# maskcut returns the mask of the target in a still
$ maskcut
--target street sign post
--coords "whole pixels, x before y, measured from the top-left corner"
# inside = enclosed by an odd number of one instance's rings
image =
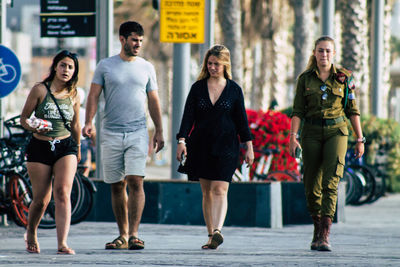
[[[41,14],[41,37],[85,37],[95,36],[95,15],[88,13],[86,14],[80,13],[80,15],[69,15],[68,13],[58,14],[54,14],[51,13],[47,14]]]
[[[4,97],[11,93],[17,86],[20,80],[21,76],[21,66],[19,61],[13,51],[6,47],[0,44],[0,98]]]
[[[183,43],[204,43],[204,30],[205,0],[160,0],[160,42]]]
[[[41,0],[41,11],[40,15],[41,27],[41,37],[57,37],[61,38],[66,37],[85,37],[96,36],[95,28],[96,22],[95,18],[96,2],[95,0],[87,0],[83,1],[79,0]]]

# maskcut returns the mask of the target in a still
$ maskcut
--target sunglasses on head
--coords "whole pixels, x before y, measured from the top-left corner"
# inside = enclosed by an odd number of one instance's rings
[[[78,58],[78,55],[75,53],[73,53],[67,50],[64,50],[60,52],[60,55],[71,57],[71,58],[76,59]]]

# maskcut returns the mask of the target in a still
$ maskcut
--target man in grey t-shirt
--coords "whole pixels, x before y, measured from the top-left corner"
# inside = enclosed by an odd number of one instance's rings
[[[82,131],[84,136],[91,136],[95,131],[92,120],[97,110],[99,97],[103,90],[105,101],[104,117],[102,123],[101,147],[103,158],[102,162],[105,182],[111,184],[112,207],[118,225],[120,236],[106,244],[106,249],[144,249],[144,241],[138,238],[138,230],[145,202],[145,196],[143,186],[144,172],[148,149],[148,136],[146,122],[145,102],[147,97],[149,112],[155,126],[155,132],[153,142],[156,153],[162,149],[164,145],[163,133],[161,119],[161,114],[155,70],[152,64],[138,56],[142,43],[144,34],[142,26],[138,22],[129,21],[121,24],[119,31],[119,37],[121,44],[121,50],[119,54],[100,61],[96,69],[91,86],[87,101],[85,125]],[[129,197],[126,193],[127,184],[129,189]]]

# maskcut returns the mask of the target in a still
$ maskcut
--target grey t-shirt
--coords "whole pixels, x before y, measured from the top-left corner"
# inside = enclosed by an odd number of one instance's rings
[[[123,61],[118,54],[117,55],[101,60],[96,68],[92,82],[101,85],[103,89],[105,100],[103,123],[102,127],[107,130],[118,132],[131,132],[146,127],[146,116],[145,107],[147,95],[146,92],[158,89],[155,70],[152,64],[141,57],[136,57],[135,61]]]

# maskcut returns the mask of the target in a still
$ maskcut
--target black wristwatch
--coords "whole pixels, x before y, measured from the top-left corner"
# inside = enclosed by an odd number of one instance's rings
[[[356,141],[356,142],[361,143],[366,143],[366,138],[364,137],[360,138],[359,137]]]

